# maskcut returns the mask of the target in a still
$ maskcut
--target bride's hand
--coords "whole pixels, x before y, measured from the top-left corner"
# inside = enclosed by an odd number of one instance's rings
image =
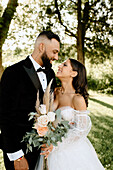
[[[39,154],[42,155],[44,155],[46,160],[48,156],[53,149],[53,145],[51,144],[49,147],[47,144],[43,144],[41,148],[41,150],[44,152]]]

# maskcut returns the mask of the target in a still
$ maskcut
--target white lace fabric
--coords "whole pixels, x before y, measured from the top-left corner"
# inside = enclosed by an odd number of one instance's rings
[[[61,110],[61,115],[63,119],[69,121],[70,125],[70,128],[67,134],[67,136],[62,138],[62,142],[58,142],[58,146],[54,146],[53,152],[54,151],[56,151],[60,149],[63,149],[69,145],[73,143],[77,142],[81,140],[88,135],[89,132],[91,128],[91,120],[89,116],[88,115],[89,111],[85,110],[86,111],[81,111],[75,110],[72,108],[68,106],[60,108]]]

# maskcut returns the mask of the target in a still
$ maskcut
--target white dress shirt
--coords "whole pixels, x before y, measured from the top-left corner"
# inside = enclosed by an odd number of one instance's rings
[[[46,74],[43,72],[37,72],[39,79],[42,86],[43,91],[45,92],[45,91],[47,87],[47,81]],[[37,69],[41,68],[39,67],[43,68],[32,58],[31,54],[29,57],[31,61],[32,62],[35,69],[37,71]]]
[[[47,81],[46,74],[43,72],[37,72],[40,82],[42,86],[43,91],[45,92],[45,91],[47,87]],[[22,149],[18,151],[13,153],[7,153],[7,155],[10,161],[14,161],[14,160],[18,159],[24,155],[24,151],[23,153]],[[35,70],[37,71],[38,68],[39,70],[40,66],[42,68],[32,57],[30,54],[29,57],[33,65]]]

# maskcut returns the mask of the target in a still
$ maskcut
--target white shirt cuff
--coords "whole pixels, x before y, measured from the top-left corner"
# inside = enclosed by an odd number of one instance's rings
[[[7,155],[10,161],[14,161],[14,160],[18,159],[24,155],[24,152],[21,150],[18,151],[13,153],[7,153]]]

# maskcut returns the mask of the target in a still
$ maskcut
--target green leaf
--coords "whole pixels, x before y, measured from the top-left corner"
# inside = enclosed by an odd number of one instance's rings
[[[43,138],[38,138],[38,141],[41,142],[43,141]]]
[[[36,147],[40,146],[40,143],[38,142],[38,138],[37,140],[33,140],[33,146]]]
[[[55,142],[57,140],[55,139],[57,138],[53,137],[50,139]]]
[[[69,121],[62,121],[61,123],[67,128],[68,126],[69,128]]]
[[[56,110],[55,114],[56,112],[56,118],[55,122],[56,122],[60,123],[61,121],[61,110],[60,109]]]
[[[51,142],[50,144],[50,140],[47,140],[47,143],[50,147]]]
[[[32,146],[30,146],[28,147],[31,152],[32,152]]]
[[[28,142],[30,143],[28,144],[32,144],[32,137],[30,137]]]

